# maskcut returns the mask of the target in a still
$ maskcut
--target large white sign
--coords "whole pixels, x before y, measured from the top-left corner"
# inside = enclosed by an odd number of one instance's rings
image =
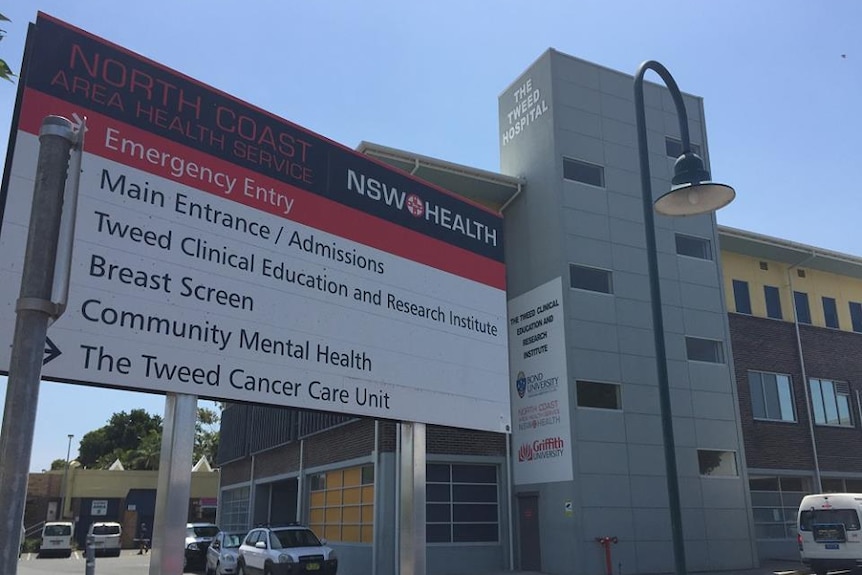
[[[563,305],[562,280],[558,277],[508,302],[511,376],[514,380],[511,388],[513,429],[512,440],[516,454],[513,472],[515,485],[573,480],[571,439]]]
[[[28,225],[40,123],[47,114],[88,116],[68,308],[47,334],[61,354],[44,365],[43,374],[50,379],[270,404],[497,431],[509,427],[502,226],[499,215],[462,200],[53,19],[40,15],[20,112],[0,242],[0,369],[7,370]]]

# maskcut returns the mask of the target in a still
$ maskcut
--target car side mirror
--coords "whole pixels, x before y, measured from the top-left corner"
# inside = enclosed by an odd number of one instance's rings
[[[326,538],[321,538],[320,541],[322,545],[327,545],[327,543],[328,543]]]
[[[211,545],[212,548],[218,550],[220,547],[220,545],[218,541],[213,541],[213,542]]]
[[[266,549],[267,547],[266,542],[262,541],[259,541],[255,543],[255,547],[259,549]]]

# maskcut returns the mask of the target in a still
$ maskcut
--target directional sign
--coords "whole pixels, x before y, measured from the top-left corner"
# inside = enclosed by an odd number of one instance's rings
[[[498,431],[510,424],[505,287],[501,217],[497,214],[384,165],[92,35],[40,13],[32,40],[17,124],[0,243],[0,369],[8,369],[15,296],[20,281],[41,121],[47,114],[88,117],[67,312],[48,329],[52,343],[63,352],[45,363],[44,376],[56,380],[287,406]]]
[[[53,342],[52,342],[50,338],[46,338],[45,355],[43,359],[43,366],[59,356],[62,353]]]

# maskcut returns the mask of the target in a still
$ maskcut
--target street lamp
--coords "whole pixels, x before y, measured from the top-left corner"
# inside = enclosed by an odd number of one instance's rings
[[[74,436],[73,434],[67,434],[68,440],[67,453],[62,484],[61,502],[58,520],[62,520],[64,517],[66,495],[70,460],[71,443]]]
[[[656,61],[646,61],[639,66],[634,79],[634,93],[641,181],[653,325],[662,427],[675,571],[677,575],[686,575],[686,565],[670,394],[664,333],[653,209],[667,216],[684,216],[708,213],[721,208],[733,200],[735,193],[731,187],[713,182],[700,157],[691,152],[687,113],[677,84],[664,66]],[[643,89],[644,75],[650,68],[661,77],[673,98],[679,122],[683,153],[675,162],[671,190],[663,194],[654,202],[652,196]]]

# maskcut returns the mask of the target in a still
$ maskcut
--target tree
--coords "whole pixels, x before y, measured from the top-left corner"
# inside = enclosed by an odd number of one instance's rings
[[[66,460],[61,458],[62,459],[56,459],[52,461],[50,466],[50,470],[61,470],[65,469],[66,465]]]
[[[128,413],[124,412],[114,413],[106,425],[84,435],[80,444],[78,461],[85,467],[96,468],[107,468],[118,458],[126,469],[157,469],[158,457],[142,458],[134,453],[140,450],[143,441],[146,447],[155,440],[150,435],[154,434],[158,437],[157,446],[161,440],[162,418],[156,415],[151,415],[142,409],[135,409]]]
[[[118,459],[126,470],[156,470],[159,466],[163,424],[162,417],[148,414],[145,410],[137,409],[128,413],[124,412],[114,413],[106,425],[84,435],[80,443],[78,460],[83,467],[106,469]],[[203,455],[211,462],[215,461],[219,445],[218,413],[212,409],[199,407],[196,414],[193,460],[197,462]],[[58,460],[62,463],[60,470],[65,466],[65,460]]]
[[[4,59],[0,59],[0,77],[11,82],[15,75],[10,68]],[[10,20],[2,14],[0,14],[0,22],[9,22]],[[5,29],[0,29],[0,41],[5,37],[6,33]]]

